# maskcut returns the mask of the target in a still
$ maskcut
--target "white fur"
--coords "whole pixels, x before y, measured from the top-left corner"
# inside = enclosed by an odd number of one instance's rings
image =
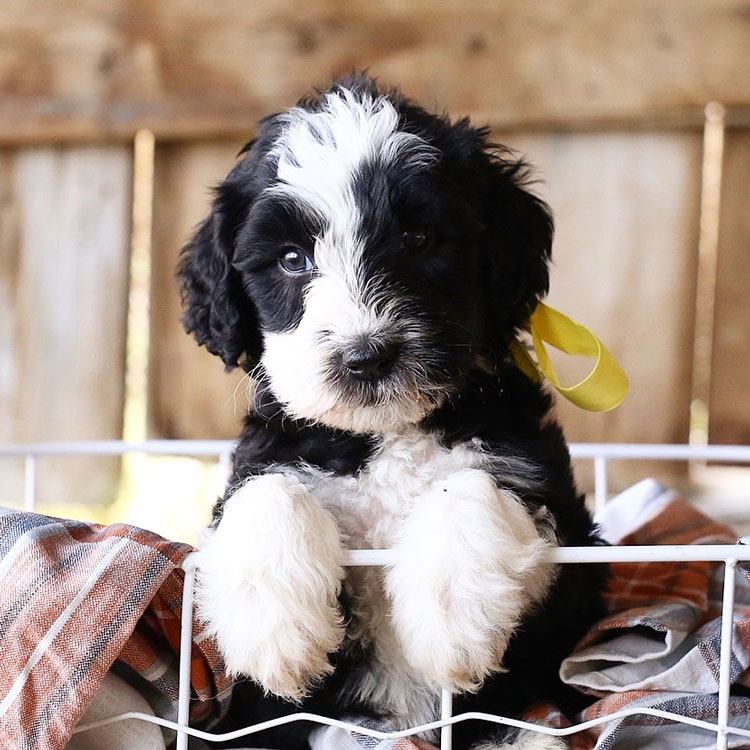
[[[340,276],[348,292],[356,300],[362,300],[364,291],[361,271],[362,243],[357,234],[360,218],[353,193],[353,180],[358,168],[365,162],[377,160],[387,164],[399,160],[407,163],[414,169],[425,168],[436,161],[438,152],[417,135],[398,130],[399,116],[393,104],[386,98],[356,95],[345,88],[324,95],[320,109],[313,111],[298,107],[281,116],[284,126],[272,154],[278,158],[277,176],[281,184],[268,188],[270,192],[292,196],[316,212],[327,228],[315,247],[315,259],[318,270]]]
[[[435,685],[471,690],[490,672],[500,668],[505,645],[524,608],[544,598],[553,570],[542,562],[549,529],[539,531],[514,494],[499,490],[486,469],[533,477],[533,470],[524,459],[504,459],[499,467],[476,440],[446,449],[432,436],[412,429],[386,436],[359,476],[335,476],[307,466],[252,478],[226,502],[220,524],[204,543],[199,564],[198,613],[217,640],[232,674],[248,674],[269,691],[286,697],[301,698],[311,681],[330,671],[327,655],[341,642],[342,632],[336,601],[342,576],[342,548],[396,548],[397,561],[391,570],[349,568],[345,584],[354,610],[348,635],[373,647],[372,671],[352,687],[383,712],[413,726],[436,718]]]
[[[330,426],[356,431],[386,432],[421,421],[439,400],[434,394],[419,388],[417,371],[397,388],[390,384],[382,384],[382,396],[375,405],[348,403],[331,383],[329,370],[332,357],[346,350],[359,339],[398,336],[403,340],[418,334],[408,320],[399,317],[393,305],[374,311],[373,306],[359,299],[347,284],[344,273],[325,270],[309,284],[305,297],[305,309],[299,325],[289,332],[264,334],[263,366],[271,381],[274,393],[292,417],[320,422]]]
[[[251,479],[226,501],[218,528],[205,540],[198,563],[197,591],[198,615],[206,624],[208,634],[216,636],[228,673],[249,675],[267,691],[291,699],[303,698],[309,683],[332,671],[326,655],[338,647],[344,634],[337,600],[343,575],[343,553],[336,523],[297,478],[280,474],[267,474]]]
[[[390,605],[385,590],[382,570],[378,568],[354,568],[348,572],[345,585],[352,608],[352,616],[346,637],[373,648],[368,672],[359,674],[355,683],[346,687],[355,693],[361,701],[376,707],[381,718],[394,720],[393,729],[400,729],[433,721],[439,715],[439,694],[424,679],[418,670],[410,666],[392,623]]]
[[[392,302],[386,302],[377,281],[366,282],[362,269],[363,243],[359,235],[360,217],[352,190],[356,170],[365,161],[376,160],[388,163],[401,159],[417,170],[435,162],[437,151],[416,135],[398,131],[399,116],[394,106],[388,99],[357,96],[345,89],[326,95],[319,112],[295,108],[283,116],[284,126],[273,154],[277,156],[279,184],[268,191],[292,196],[316,212],[326,225],[322,235],[316,239],[314,251],[316,276],[307,287],[301,321],[293,331],[264,334],[263,365],[273,384],[274,393],[291,416],[320,422],[342,429],[383,432],[420,421],[436,403],[411,382],[397,392],[387,391],[378,405],[346,404],[329,380],[331,357],[349,348],[357,340],[397,335],[405,339],[414,334],[414,325],[400,315]]]
[[[397,563],[386,573],[378,569],[349,569],[346,584],[354,608],[350,634],[373,647],[372,671],[355,686],[360,696],[378,706],[383,715],[395,715],[412,725],[430,721],[436,717],[435,687],[443,686],[458,690],[474,689],[489,672],[499,670],[508,637],[525,609],[544,598],[554,571],[541,560],[549,543],[547,533],[538,531],[533,520],[512,492],[498,490],[494,479],[484,470],[493,467],[493,458],[484,452],[479,440],[446,449],[432,436],[412,429],[383,437],[380,448],[357,477],[334,476],[312,469],[299,470],[298,477],[336,518],[345,546],[352,548],[396,548]],[[502,463],[509,473],[533,476],[533,471],[523,459],[504,459]]]
[[[476,691],[487,676],[502,669],[502,660],[511,635],[525,613],[546,594],[552,575],[552,567],[544,561],[547,543],[539,534],[531,518],[513,493],[499,490],[489,475],[477,469],[465,469],[438,480],[414,507],[401,528],[396,548],[396,563],[387,571],[387,590],[393,605],[393,620],[407,658],[434,686],[459,691]]]
[[[326,94],[317,110],[294,107],[282,116],[283,130],[271,154],[278,158],[277,176],[283,185],[270,190],[294,196],[308,205],[326,222],[335,222],[337,218],[349,216],[355,204],[351,192],[352,176],[361,164],[368,161],[379,160],[387,164],[402,159],[416,170],[433,164],[438,157],[438,152],[417,135],[398,130],[399,116],[395,107],[387,98],[355,94],[345,88]]]

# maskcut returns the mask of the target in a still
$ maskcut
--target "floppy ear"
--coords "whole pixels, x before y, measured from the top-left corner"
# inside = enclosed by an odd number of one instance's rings
[[[187,332],[193,334],[198,342],[223,360],[228,370],[240,365],[250,368],[259,360],[262,352],[262,339],[255,307],[244,291],[239,273],[232,266],[237,236],[245,221],[260,184],[270,167],[263,161],[272,140],[275,126],[274,116],[262,121],[257,137],[241,150],[243,157],[216,190],[216,195],[210,215],[202,222],[193,238],[183,249],[177,271],[184,313],[182,321]]]
[[[250,206],[250,198],[244,198],[234,183],[231,175],[219,186],[211,213],[202,223],[194,237],[183,249],[177,271],[184,313],[182,321],[186,331],[193,334],[198,342],[223,360],[228,370],[238,366],[243,356],[251,362],[261,355],[261,339],[254,306],[244,293],[239,275],[232,267],[235,239]]]
[[[548,271],[554,227],[549,207],[539,198],[528,191],[528,166],[522,160],[506,159],[506,152],[485,152],[487,179],[485,183],[484,207],[486,232],[483,247],[487,298],[492,336],[504,348],[516,329],[526,322],[539,300],[548,290]]]

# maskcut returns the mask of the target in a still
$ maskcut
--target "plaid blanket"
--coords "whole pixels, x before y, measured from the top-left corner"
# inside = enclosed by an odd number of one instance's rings
[[[575,720],[586,721],[627,708],[645,707],[667,711],[711,722],[717,722],[721,616],[724,571],[723,564],[702,562],[614,563],[607,599],[608,616],[598,623],[564,662],[560,673],[564,681],[599,698]],[[730,529],[706,517],[688,503],[653,483],[643,482],[641,495],[648,497],[659,512],[649,514],[648,506],[642,509],[646,520],[616,542],[623,545],[684,544],[733,544],[737,539]],[[653,747],[661,750],[716,747],[715,734],[653,717],[635,716],[591,731],[579,746],[607,750],[613,747]],[[729,725],[750,730],[750,635],[750,583],[746,572],[736,571],[736,588],[730,677],[733,686]],[[633,498],[633,493],[611,501],[610,514],[618,514],[622,506]],[[729,735],[729,747],[750,747],[750,739]]]
[[[177,672],[182,575],[179,564],[191,548],[122,524],[106,527],[18,512],[0,513],[0,628],[3,668],[0,672],[0,746],[22,750],[62,750],[112,663],[144,692],[159,715],[170,718],[176,714]],[[597,698],[579,717],[565,717],[552,705],[531,706],[525,720],[561,727],[633,706],[659,708],[714,722],[716,718],[722,573],[719,564],[687,563],[616,563],[607,599],[609,615],[593,629],[561,668],[562,679]],[[619,544],[734,543],[732,532],[702,515],[681,499],[661,493],[658,502],[639,509],[632,529]],[[715,746],[715,735],[650,717],[630,717],[570,737],[574,750],[620,747],[699,748]],[[213,642],[193,632],[191,724],[207,724],[221,712],[230,687]],[[735,688],[730,705],[730,725],[750,727],[750,582],[738,572],[732,675]],[[365,736],[323,728],[315,733],[315,750],[395,750],[425,750],[425,743],[391,739],[378,743]],[[608,504],[608,511],[617,516],[617,499]],[[730,747],[747,746],[730,735]],[[638,507],[639,500],[629,498],[627,508]]]
[[[608,615],[594,626],[560,668],[562,680],[598,698],[578,716],[566,717],[552,704],[539,704],[529,708],[522,720],[561,729],[626,709],[641,708],[657,709],[713,723],[717,722],[723,564],[699,562],[639,563],[612,563],[610,584],[606,597]],[[645,480],[608,503],[601,521],[609,542],[626,545],[735,544],[736,535],[654,481]],[[646,750],[709,750],[716,747],[716,735],[704,729],[678,724],[661,718],[641,715],[610,722],[567,737],[571,750],[608,750],[615,748]],[[729,725],[750,730],[750,630],[750,582],[748,574],[737,570],[731,673],[732,689]],[[320,729],[314,750],[372,750],[418,750],[417,745],[406,740],[376,742],[361,736],[347,740],[343,730]],[[750,747],[750,739],[729,735],[729,748]]]
[[[153,686],[151,693],[161,696],[162,715],[174,715],[177,695],[177,660],[183,574],[178,566],[191,548],[140,529],[120,524],[107,527],[19,512],[0,513],[0,640],[2,651],[0,678],[0,747],[16,750],[62,750],[108,670],[118,657],[128,670]],[[193,688],[199,700],[192,703],[194,721],[205,721],[218,707],[210,700],[229,685],[221,670],[221,661],[210,640],[198,641],[193,651]]]

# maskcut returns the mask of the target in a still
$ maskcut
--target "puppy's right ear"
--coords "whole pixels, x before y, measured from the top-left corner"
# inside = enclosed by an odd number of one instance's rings
[[[255,307],[243,289],[240,276],[232,264],[237,236],[247,217],[257,190],[257,167],[262,155],[260,137],[243,148],[244,157],[218,187],[210,215],[202,222],[193,238],[182,251],[177,271],[184,313],[182,321],[186,331],[193,334],[199,343],[221,358],[228,370],[240,365],[251,367],[259,360],[262,352],[262,339]]]

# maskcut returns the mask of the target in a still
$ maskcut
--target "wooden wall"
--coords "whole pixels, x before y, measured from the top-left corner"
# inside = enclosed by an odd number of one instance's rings
[[[717,286],[711,379],[709,436],[712,442],[721,443],[750,444],[750,200],[750,130],[731,131],[726,141],[720,217],[717,277]]]
[[[728,125],[721,211],[711,397],[711,441],[750,443],[750,324],[750,212],[746,207],[750,175],[750,0],[580,0],[495,2],[446,0],[383,2],[321,0],[305,3],[233,0],[89,0],[85,3],[50,2],[32,17],[24,0],[6,0],[0,9],[0,354],[0,441],[117,437],[121,433],[130,210],[132,137],[140,127],[156,133],[148,430],[154,437],[221,437],[234,435],[246,405],[244,382],[182,334],[173,271],[179,249],[208,208],[211,187],[227,172],[258,118],[284,107],[333,76],[364,67],[429,107],[492,125],[499,139],[529,155],[541,179],[538,189],[556,212],[557,234],[550,301],[599,333],[626,367],[632,382],[629,400],[610,415],[589,415],[561,403],[559,411],[571,440],[685,442],[688,438],[704,105],[714,99],[726,105]],[[111,467],[95,471],[83,465],[71,493],[75,499],[100,499],[117,476]],[[614,467],[615,483],[625,483],[634,475]],[[0,498],[10,480],[1,471]]]
[[[626,442],[687,443],[689,431],[692,350],[701,166],[701,139],[699,133],[642,131],[636,132],[611,131],[598,133],[551,134],[519,139],[518,144],[538,168],[545,182],[539,187],[555,211],[556,237],[548,302],[591,328],[607,343],[629,376],[630,390],[624,404],[605,414],[584,412],[563,399],[558,399],[558,412],[570,440],[584,442]],[[613,486],[621,486],[648,469],[641,465],[614,463],[611,468]],[[576,362],[558,359],[561,373],[568,369],[567,383],[577,382]]]
[[[221,361],[196,344],[193,338],[186,335],[181,326],[181,306],[174,275],[179,252],[197,225],[208,213],[212,189],[231,167],[242,144],[233,140],[162,144],[156,152],[154,198],[155,208],[152,268],[153,284],[151,311],[151,362],[149,384],[149,431],[153,437],[235,437],[247,406],[239,372],[227,374]]]
[[[747,0],[606,0],[384,0],[313,0],[303,3],[286,0],[89,0],[75,3],[50,0],[30,14],[28,0],[5,0],[0,11],[0,139],[4,142],[130,138],[139,127],[150,127],[159,138],[197,138],[244,133],[258,117],[290,103],[314,84],[325,84],[330,76],[367,66],[426,104],[492,121],[498,127],[594,125],[620,121],[647,123],[700,123],[704,103],[716,98],[746,121],[750,105],[747,84],[750,51],[750,7]]]
[[[22,148],[0,152],[0,416],[0,442],[119,438],[122,424],[126,306],[130,213],[130,149],[124,145]],[[111,495],[118,476],[112,462],[76,460],[61,465],[49,460],[40,475],[40,497],[99,503]],[[0,470],[0,496],[17,496],[22,466],[9,464]]]

